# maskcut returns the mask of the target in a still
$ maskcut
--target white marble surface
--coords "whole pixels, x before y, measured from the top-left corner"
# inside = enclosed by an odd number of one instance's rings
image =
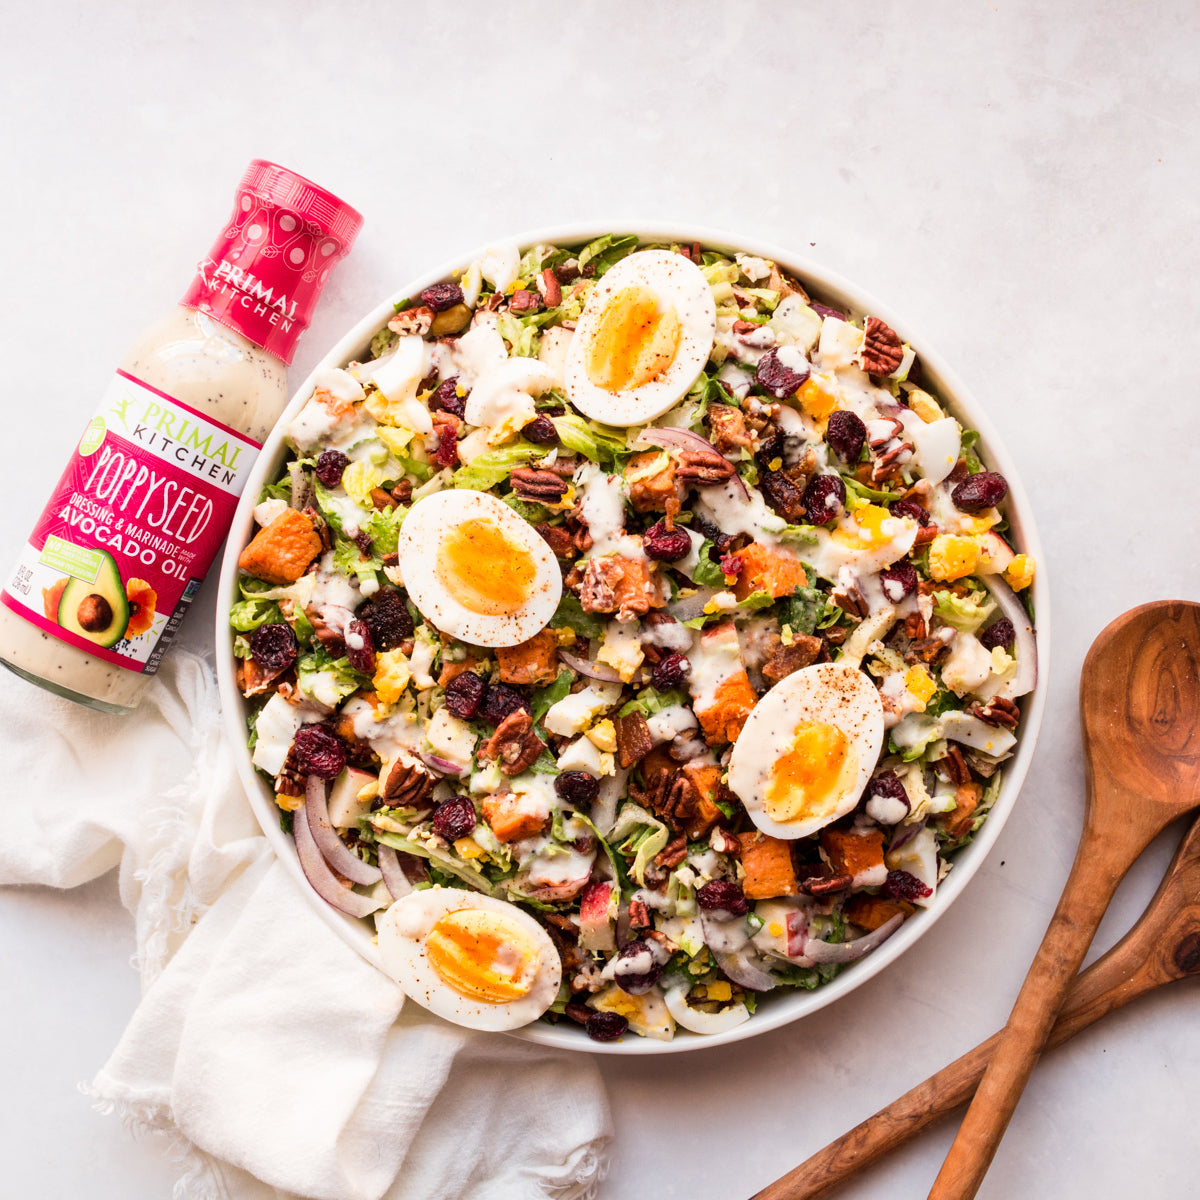
[[[603,1060],[617,1126],[613,1171],[601,1197],[745,1197],[1002,1024],[1068,872],[1083,813],[1075,688],[1086,647],[1111,617],[1147,599],[1200,596],[1196,535],[1195,332],[1199,326],[1200,16],[1188,3],[829,5],[746,3],[574,4],[72,4],[47,0],[8,13],[0,53],[3,256],[0,332],[8,421],[3,555],[14,554],[110,368],[139,329],[173,302],[226,214],[231,188],[248,158],[264,155],[299,169],[359,205],[368,221],[352,258],[340,268],[297,361],[296,380],[361,310],[433,263],[497,235],[563,220],[659,218],[720,226],[800,249],[885,299],[941,350],[985,405],[1024,473],[1052,570],[1056,628],[1049,714],[1026,790],[991,857],[950,914],[901,961],[832,1009],[751,1042],[654,1060]],[[0,1152],[7,1195],[139,1200],[168,1195],[175,1175],[161,1142],[133,1140],[74,1090],[104,1061],[136,999],[131,930],[110,878],[67,895],[35,890],[0,893]],[[1047,1060],[1035,1075],[980,1195],[1176,1197],[1196,1194],[1200,1068],[1196,983],[1185,981],[1111,1018]],[[953,1134],[945,1125],[851,1186],[845,1194],[870,1200],[924,1196]],[[1106,948],[1134,921],[1170,855],[1173,831],[1133,870],[1095,944]],[[203,646],[212,634],[198,613],[187,640]]]

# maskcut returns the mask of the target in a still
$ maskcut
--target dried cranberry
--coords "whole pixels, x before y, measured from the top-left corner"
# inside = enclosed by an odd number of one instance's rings
[[[643,548],[647,556],[653,560],[671,563],[678,561],[686,556],[691,549],[691,540],[687,532],[681,527],[668,530],[664,521],[659,521],[650,527],[643,536]]]
[[[469,719],[476,716],[487,689],[485,681],[478,675],[470,671],[463,671],[446,684],[445,693],[446,706],[452,715],[461,719]]]
[[[457,465],[459,461],[457,431],[449,426],[443,426],[439,433],[439,445],[434,454],[434,460],[440,467],[451,468]]]
[[[1001,502],[1007,493],[1009,487],[1004,477],[998,473],[983,471],[969,476],[953,488],[951,495],[953,501],[959,509],[968,512],[977,512],[993,507]]]
[[[885,597],[893,604],[898,603],[918,589],[918,576],[915,568],[911,563],[901,562],[881,571],[880,576]]]
[[[577,807],[589,804],[596,799],[599,789],[599,781],[586,772],[575,770],[562,773],[555,778],[554,787],[557,795],[565,801]]]
[[[612,1042],[621,1037],[628,1030],[628,1018],[618,1013],[605,1011],[592,1013],[586,1020],[585,1031],[588,1037],[599,1042]]]
[[[538,445],[549,445],[555,443],[558,439],[557,429],[550,417],[544,414],[540,414],[522,428],[522,433],[525,438]]]
[[[278,672],[286,669],[294,662],[298,655],[298,644],[294,633],[290,626],[282,622],[261,625],[251,632],[249,639],[251,654],[255,662],[265,670]]]
[[[714,879],[705,884],[697,891],[696,898],[699,906],[707,911],[722,910],[734,917],[748,913],[748,903],[741,887],[732,881]]]
[[[422,303],[430,308],[435,312],[441,312],[460,304],[464,304],[464,297],[461,287],[457,284],[449,282],[435,284],[421,292],[420,297]]]
[[[680,687],[691,671],[690,661],[681,653],[672,653],[662,658],[652,669],[651,684],[658,691],[662,692]]]
[[[723,573],[727,578],[731,577],[736,578],[740,576],[744,566],[744,559],[738,555],[734,554],[729,554],[721,557],[719,564]]]
[[[650,946],[646,941],[636,940],[627,944],[618,954],[614,967],[614,980],[622,990],[632,995],[642,995],[649,991],[662,975],[663,967],[656,959]]]
[[[836,410],[829,415],[826,436],[826,441],[840,458],[849,465],[857,463],[866,440],[866,426],[858,415],[848,410]]]
[[[428,406],[432,411],[445,411],[462,419],[465,415],[465,398],[457,394],[458,380],[456,376],[443,381],[438,385],[429,399]]]
[[[1007,651],[1011,649],[1015,641],[1015,629],[1013,623],[1007,618],[1002,617],[978,634],[980,643],[989,651],[998,647]]]
[[[414,623],[400,592],[385,588],[359,610],[359,617],[368,624],[374,649],[379,652],[391,650],[413,635]]]
[[[840,515],[846,500],[846,488],[840,476],[826,473],[816,475],[807,486],[803,495],[803,504],[810,523],[821,525],[829,523]]]
[[[329,728],[320,724],[304,724],[295,734],[293,745],[300,770],[324,779],[333,779],[345,768],[346,756],[344,745]]]
[[[928,897],[932,894],[932,889],[909,872],[901,870],[893,870],[888,872],[887,878],[882,890],[884,895],[891,899],[907,901],[914,901]]]
[[[775,512],[790,523],[795,523],[801,515],[803,507],[803,496],[801,491],[792,479],[780,471],[768,470],[760,475],[760,489]]]
[[[346,654],[352,668],[365,675],[373,676],[376,668],[374,648],[370,629],[364,620],[356,618],[347,623],[345,634]]]
[[[325,450],[318,458],[314,471],[316,477],[323,486],[330,489],[337,487],[341,482],[343,474],[350,461],[345,454],[337,450]]]
[[[914,501],[908,500],[896,500],[889,505],[889,510],[893,516],[910,518],[917,521],[920,526],[925,527],[930,523],[931,518],[929,512],[922,506]]]
[[[769,350],[760,358],[756,368],[755,382],[765,391],[776,398],[781,399],[794,394],[810,375],[808,364],[800,352],[791,347]]]
[[[374,551],[374,543],[372,538],[364,530],[360,530],[351,535],[351,539],[356,545],[360,551],[363,557],[368,558],[372,556]]]
[[[864,793],[864,806],[872,800],[877,799],[895,801],[903,804],[906,811],[911,810],[911,803],[904,785],[894,771],[888,770],[873,777],[868,783]]]
[[[451,843],[469,835],[474,829],[477,823],[476,813],[472,801],[464,796],[453,796],[440,804],[433,810],[432,825],[434,833]]]
[[[489,687],[478,714],[484,721],[493,726],[497,726],[513,712],[521,708],[531,711],[530,701],[524,695],[509,685],[502,683],[497,683]]]

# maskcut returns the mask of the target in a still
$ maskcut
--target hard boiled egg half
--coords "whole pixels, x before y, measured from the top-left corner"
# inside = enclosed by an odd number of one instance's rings
[[[531,916],[506,901],[459,889],[437,887],[411,893],[394,903],[378,920],[378,945],[383,967],[418,1004],[453,1023],[480,1030],[495,1031],[512,1030],[538,1019],[556,998],[561,982],[561,960],[547,933]]]
[[[765,834],[784,839],[807,837],[855,808],[878,760],[883,740],[883,706],[877,689],[864,671],[830,662],[811,666],[787,675],[757,702],[734,746],[728,768],[728,785],[741,799],[755,825]]]
[[[607,271],[593,289],[580,316],[565,362],[565,385],[570,402],[589,418],[612,425],[625,426],[646,423],[663,414],[684,396],[703,368],[713,348],[716,329],[716,307],[709,284],[697,265],[682,255],[667,250],[645,250],[630,254]]]
[[[404,519],[396,548],[405,588],[421,613],[440,630],[476,646],[511,647],[532,637],[547,625],[561,599],[562,576],[554,553],[532,527],[499,499],[486,493],[463,489],[436,492],[418,501]]]

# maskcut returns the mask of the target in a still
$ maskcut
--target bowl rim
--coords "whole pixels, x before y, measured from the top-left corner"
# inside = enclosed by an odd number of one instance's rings
[[[867,291],[819,263],[779,245],[706,226],[656,221],[620,221],[607,224],[590,221],[541,227],[490,241],[423,273],[374,306],[323,355],[296,390],[266,440],[249,475],[230,527],[219,574],[215,622],[216,667],[225,733],[231,741],[238,776],[256,818],[278,859],[325,923],[371,964],[383,971],[373,935],[365,922],[332,909],[312,888],[303,874],[292,838],[283,832],[273,794],[253,766],[245,742],[245,701],[237,687],[233,665],[233,632],[227,621],[238,574],[237,561],[252,526],[252,511],[264,483],[277,472],[285,456],[284,430],[313,392],[317,373],[360,356],[394,311],[394,304],[462,270],[490,249],[500,245],[573,244],[623,230],[636,235],[641,243],[695,243],[769,259],[814,288],[824,302],[841,305],[854,313],[878,316],[914,347],[939,399],[970,428],[978,431],[985,461],[1004,475],[1009,484],[1008,515],[1018,546],[1038,564],[1033,587],[1037,650],[1037,682],[1029,698],[1015,755],[1006,765],[1000,796],[979,833],[955,856],[953,868],[939,885],[933,906],[920,911],[883,944],[813,992],[793,991],[777,998],[741,1025],[719,1034],[704,1036],[683,1031],[670,1041],[634,1036],[611,1043],[592,1042],[578,1027],[537,1022],[509,1034],[538,1044],[592,1053],[627,1055],[679,1053],[725,1045],[777,1029],[829,1005],[878,974],[927,933],[964,890],[990,853],[1013,809],[1033,759],[1047,702],[1050,653],[1050,589],[1043,550],[1026,492],[1012,460],[983,409],[938,352],[919,337],[907,336],[910,326]]]

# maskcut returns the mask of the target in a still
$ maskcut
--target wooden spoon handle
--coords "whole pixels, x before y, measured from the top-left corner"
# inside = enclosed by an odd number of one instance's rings
[[[1145,839],[1107,836],[1093,817],[1098,805],[1089,806],[1088,818],[1070,876],[1050,924],[954,1142],[929,1194],[929,1200],[969,1200],[976,1195],[1027,1081],[1049,1035],[1070,984],[1075,977],[1105,911],[1122,877],[1159,829],[1145,830]]]
[[[972,1096],[1001,1035],[996,1034],[811,1156],[803,1163],[756,1194],[751,1200],[817,1200],[946,1116]],[[1128,936],[1078,977],[1047,1042],[1047,1048],[1056,1047],[1112,1012],[1164,984],[1200,972],[1200,905],[1171,915],[1175,920],[1142,923]],[[1200,843],[1200,823],[1193,829]]]

